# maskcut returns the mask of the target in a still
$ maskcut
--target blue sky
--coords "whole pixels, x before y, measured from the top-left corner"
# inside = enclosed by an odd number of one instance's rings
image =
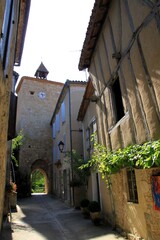
[[[25,76],[29,76],[33,77],[36,70],[42,61],[48,70],[49,72],[48,76],[48,80],[51,80],[65,83],[66,79],[73,80],[86,80],[86,75],[85,71],[79,71],[78,66],[80,55],[88,25],[90,17],[93,7],[95,0],[70,0],[66,1],[64,0],[60,1],[46,0],[32,0],[25,42],[22,59],[21,66],[14,69],[20,74],[20,77]]]

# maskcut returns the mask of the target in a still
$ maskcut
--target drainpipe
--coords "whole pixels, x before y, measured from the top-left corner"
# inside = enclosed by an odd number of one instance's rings
[[[72,126],[71,111],[71,97],[70,84],[68,80],[67,85],[68,85],[69,101],[69,122],[70,138],[70,150],[71,156],[70,154],[71,160],[71,180],[73,180],[73,163],[72,148]],[[73,206],[75,202],[74,201],[74,185],[72,188],[72,194]]]

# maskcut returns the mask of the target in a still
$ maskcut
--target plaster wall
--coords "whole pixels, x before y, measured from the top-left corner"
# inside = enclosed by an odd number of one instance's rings
[[[83,95],[85,90],[85,84],[76,83],[76,80],[72,85],[72,81],[71,81],[64,95],[58,100],[60,104],[56,110],[59,116],[60,120],[60,130],[56,131],[56,135],[53,141],[53,146],[56,152],[54,162],[53,171],[54,181],[53,190],[56,195],[61,198],[66,202],[73,205],[73,193],[74,195],[75,204],[78,204],[79,200],[79,191],[76,189],[74,193],[73,190],[70,186],[70,181],[72,177],[73,172],[72,172],[70,155],[69,154],[71,150],[71,136],[72,138],[72,150],[76,150],[77,153],[81,155],[82,153],[82,131],[79,131],[79,129],[82,129],[81,123],[77,121],[78,112]],[[68,154],[64,153],[60,153],[58,147],[58,142],[63,141],[65,145],[64,148],[64,152],[68,152]],[[63,101],[65,105],[65,120],[63,123],[62,120],[61,104]],[[56,119],[56,118],[52,120],[54,124]],[[61,164],[57,164],[59,161]]]
[[[82,128],[81,123],[77,121],[78,112],[79,110],[80,104],[82,100],[85,89],[86,86],[82,86],[84,85],[80,86],[72,86],[71,89],[71,121],[72,129],[73,146],[72,146],[78,153],[82,154],[83,150],[82,140],[83,132],[78,130],[82,130]]]
[[[89,154],[87,147],[88,147],[86,144],[86,139],[89,137],[86,135],[86,131],[90,126],[93,121],[94,120],[95,120],[97,125],[97,129],[99,129],[99,125],[97,121],[97,114],[96,107],[96,103],[90,101],[89,105],[85,114],[84,118],[82,122],[83,134],[83,155],[86,162],[90,157]],[[96,177],[95,172],[91,172],[88,178],[88,180],[85,195],[86,193],[86,198],[90,200],[96,200],[97,202],[98,198],[97,188]]]
[[[72,150],[76,150],[77,154],[82,154],[83,145],[82,142],[82,131],[78,131],[83,128],[82,127],[80,122],[77,121],[78,112],[82,99],[85,89],[85,85],[75,81],[72,85],[72,81],[68,82],[68,86],[65,86],[64,93],[58,101],[57,107],[55,110],[59,116],[60,122],[60,127],[58,131],[55,129],[56,132],[55,137],[53,140],[53,148],[55,149],[53,171],[54,175],[53,182],[53,190],[56,195],[61,198],[69,204],[73,204],[73,193],[74,195],[75,204],[78,204],[78,200],[77,198],[79,194],[75,189],[75,192],[72,191],[72,188],[70,188],[70,182],[74,173],[72,172],[71,161],[69,154],[71,150],[71,140],[72,142]],[[65,105],[65,120],[66,121],[62,122],[62,118],[61,105],[62,101]],[[58,148],[58,144],[60,141],[64,141],[64,153],[60,153]],[[55,124],[56,116],[53,120],[52,124]],[[68,152],[68,154],[65,153]]]

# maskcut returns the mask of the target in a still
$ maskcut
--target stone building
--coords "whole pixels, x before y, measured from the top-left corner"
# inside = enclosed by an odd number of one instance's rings
[[[160,138],[160,102],[159,98],[160,90],[160,49],[159,45],[160,39],[160,14],[159,16],[160,5],[159,1],[142,1],[138,0],[132,1],[124,0],[120,1],[114,0],[96,0],[87,31],[79,63],[79,69],[82,70],[88,68],[90,77],[92,80],[97,98],[97,105],[96,103],[98,138],[99,142],[105,145],[107,149],[113,151],[134,144],[141,144],[145,142],[155,140]],[[130,239],[138,239],[142,238],[156,240],[160,239],[160,226],[159,228],[160,217],[159,212],[153,207],[154,203],[151,180],[155,173],[160,179],[160,169],[152,168],[148,170],[134,169],[131,171],[124,169],[118,173],[111,176],[111,186],[108,190],[104,181],[100,178],[100,201],[104,215],[109,222],[127,232]]]
[[[53,187],[53,191],[55,194],[66,202],[72,205],[78,205],[78,200],[77,198],[78,194],[73,183],[74,175],[73,163],[74,159],[73,158],[72,151],[75,150],[79,155],[83,154],[82,135],[81,123],[77,121],[77,116],[80,105],[86,86],[86,82],[78,81],[73,81],[67,80],[65,83],[58,100],[54,111],[52,117],[51,122],[53,134],[53,183],[54,181]],[[62,146],[65,149],[61,149]]]
[[[23,144],[20,149],[19,154],[19,166],[18,189],[18,194],[25,196],[25,195],[29,196],[31,193],[31,175],[37,168],[41,171],[45,178],[46,186],[45,185],[46,192],[51,192],[52,178],[52,137],[50,124],[50,120],[58,98],[60,93],[63,86],[63,83],[56,82],[45,79],[47,78],[48,71],[42,63],[41,63],[35,74],[36,78],[30,77],[22,77],[18,85],[16,90],[18,97],[17,114],[17,118],[16,127],[17,133],[22,130],[24,136],[23,140]]]
[[[0,210],[0,228],[1,228],[3,213],[3,208],[4,198],[6,179],[6,173],[7,151],[7,147],[11,146],[10,142],[13,136],[14,129],[8,129],[9,115],[10,97],[12,89],[13,69],[14,65],[19,66],[21,62],[22,55],[25,36],[30,6],[30,0],[26,1],[10,1],[2,0],[0,3],[0,164]]]

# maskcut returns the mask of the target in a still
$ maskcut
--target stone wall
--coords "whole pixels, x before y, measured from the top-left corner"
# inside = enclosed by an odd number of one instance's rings
[[[13,69],[14,59],[15,50],[16,38],[17,27],[19,10],[19,1],[15,1],[14,11],[15,17],[14,21],[15,23],[12,27],[12,32],[11,39],[8,51],[9,51],[8,61],[4,69],[1,56],[0,54],[0,164],[0,196],[0,229],[1,227],[3,213],[4,193],[6,179],[6,175],[7,153],[7,140],[8,128],[9,108],[10,96],[12,80]],[[3,19],[4,14],[5,0],[2,0],[0,4],[0,29],[2,29]]]
[[[135,169],[136,178],[138,195],[138,203],[133,203],[128,200],[128,186],[127,182],[126,169],[119,173],[111,175],[111,188],[107,188],[107,186],[104,180],[101,180],[101,195],[103,204],[103,208],[104,216],[107,222],[110,222],[114,226],[121,229],[127,233],[132,239],[136,240],[140,238],[148,239],[150,236],[150,239],[158,240],[160,235],[160,228],[159,224],[160,220],[160,216],[159,211],[154,209],[154,201],[152,193],[151,176],[158,172],[159,174],[160,169],[156,168],[145,170]]]

